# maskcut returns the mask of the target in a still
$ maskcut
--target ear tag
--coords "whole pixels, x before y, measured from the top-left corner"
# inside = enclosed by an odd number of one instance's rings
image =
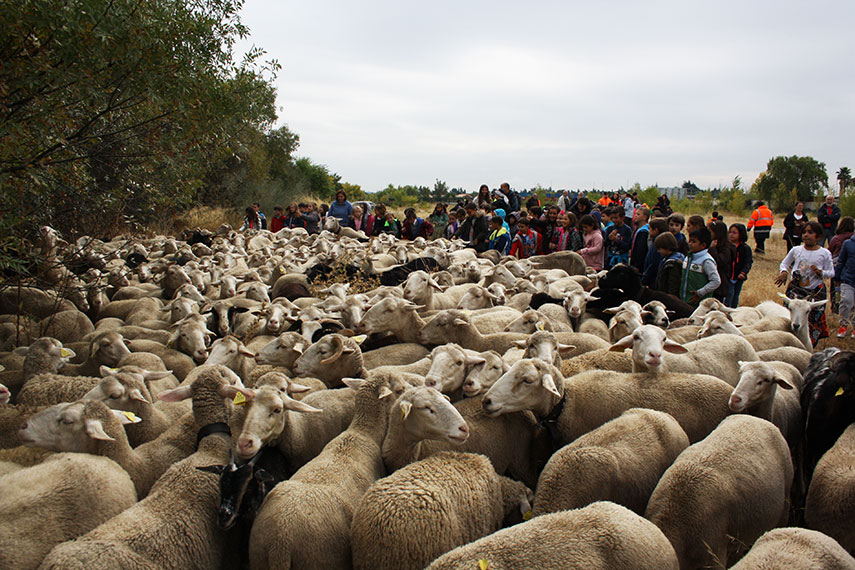
[[[133,412],[126,411],[122,411],[123,415],[130,421],[133,423],[138,423],[142,421],[141,418],[137,417]]]
[[[285,270],[284,266],[280,266],[279,268],[280,272],[284,274],[285,272],[286,274],[286,268]]]
[[[489,564],[487,560],[485,559],[480,559],[478,563],[479,565],[479,570],[488,570],[488,566]]]
[[[61,357],[66,358],[71,356],[72,354],[73,353],[69,350],[65,348],[62,348],[60,352],[61,356]]]
[[[545,327],[542,321],[538,321],[535,326],[536,330],[540,331],[544,331],[545,329]]]
[[[407,413],[404,407],[401,407],[401,420],[404,421],[405,421],[407,414]]]
[[[840,396],[844,394],[844,389],[841,387],[836,391],[835,396],[835,397]]]
[[[241,406],[245,405],[247,400],[244,394],[240,392],[237,392],[234,398],[233,403],[234,405]]]
[[[117,368],[108,368],[109,371],[115,374],[115,373],[119,373],[119,369]]]
[[[351,337],[357,344],[361,344],[363,342],[367,339],[367,335],[356,335],[358,336]]]
[[[531,520],[532,516],[532,512],[530,509],[523,514],[523,520],[526,521]]]

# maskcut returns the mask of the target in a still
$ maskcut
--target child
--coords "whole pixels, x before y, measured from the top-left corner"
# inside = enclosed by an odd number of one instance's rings
[[[687,235],[693,231],[702,227],[706,227],[703,217],[699,215],[691,215],[686,222],[686,231]]]
[[[636,268],[639,272],[643,271],[645,261],[649,247],[649,210],[643,207],[635,208],[635,220],[636,228],[632,241],[629,258],[630,265]]]
[[[610,215],[612,225],[607,231],[608,238],[606,244],[607,268],[611,268],[620,263],[628,263],[629,259],[629,253],[632,243],[632,230],[624,222],[625,220],[624,211],[621,207],[616,207],[611,210]]]
[[[494,216],[490,219],[489,226],[490,232],[488,240],[488,249],[497,250],[502,256],[506,255],[510,246],[510,240],[509,233],[503,226],[503,220],[501,216]]]
[[[450,220],[451,220],[445,230],[445,236],[447,239],[451,239],[462,223],[465,221],[466,217],[465,209],[461,207],[451,213]]]
[[[683,270],[681,275],[680,298],[685,302],[695,306],[703,299],[711,296],[720,285],[721,281],[715,261],[708,251],[711,240],[711,234],[706,227],[701,226],[690,233],[688,243],[690,252],[683,264]]]
[[[563,251],[567,250],[574,251],[579,251],[582,247],[583,243],[583,239],[576,226],[576,216],[571,212],[559,214],[558,221],[558,230],[553,237],[553,246],[550,251]]]
[[[658,217],[651,220],[648,225],[649,227],[648,246],[642,270],[642,284],[649,287],[654,287],[657,279],[658,271],[663,260],[655,245],[655,239],[660,235],[664,233],[670,233],[669,230],[667,219],[663,217]],[[676,245],[676,238],[674,241]]]
[[[512,243],[509,255],[522,259],[535,255],[541,251],[542,239],[540,234],[531,229],[529,220],[521,218],[518,222],[518,231]]]
[[[671,295],[678,296],[680,285],[680,279],[684,257],[680,252],[676,251],[677,245],[676,237],[670,232],[664,229],[655,239],[652,245],[652,249],[656,250],[661,261],[657,266],[655,272],[655,280],[653,288]]]
[[[840,324],[837,337],[844,338],[848,331],[848,327],[852,324],[852,335],[855,339],[855,322],[853,318],[855,314],[855,234],[844,241],[838,257],[835,274],[835,279],[840,282],[840,288],[841,296],[839,306]]]
[[[598,270],[602,270],[604,260],[603,237],[598,224],[592,215],[588,214],[581,217],[580,224],[583,234],[584,246],[579,252],[588,267]]]
[[[682,232],[682,230],[685,225],[685,219],[680,213],[673,213],[668,217],[669,229],[676,239],[678,246],[677,250],[684,255],[688,254],[688,244]]]
[[[511,240],[514,238],[517,232],[517,217],[512,213],[507,216],[506,220],[508,225],[509,231],[509,235]]]
[[[746,244],[747,240],[747,230],[744,224],[739,223],[735,223],[730,226],[728,233],[728,239],[735,249],[731,274],[729,280],[729,284],[728,295],[725,301],[726,306],[733,308],[737,308],[742,287],[752,266],[753,258],[751,247]]]
[[[786,290],[786,296],[791,298],[806,299],[810,301],[826,301],[827,292],[823,279],[834,277],[834,269],[830,251],[820,246],[820,241],[823,237],[823,227],[818,221],[807,221],[802,236],[802,245],[792,247],[780,265],[780,274],[775,280],[775,284],[780,286],[786,282],[790,270],[790,282]],[[810,312],[808,316],[811,341],[814,348],[820,339],[829,337],[825,316],[825,302]]]

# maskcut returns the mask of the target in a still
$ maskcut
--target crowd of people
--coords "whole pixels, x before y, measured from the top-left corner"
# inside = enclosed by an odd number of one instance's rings
[[[740,295],[753,263],[752,248],[747,244],[749,231],[754,231],[755,253],[763,255],[775,218],[763,201],[758,203],[747,223],[725,224],[716,211],[708,221],[696,214],[687,218],[672,211],[668,196],[662,193],[652,207],[642,203],[634,192],[605,193],[596,203],[583,195],[564,190],[554,203],[542,204],[536,193],[525,200],[505,182],[495,191],[483,184],[474,198],[451,205],[437,202],[431,214],[422,219],[412,207],[404,209],[402,221],[385,203],[349,202],[344,191],[338,191],[333,204],[291,203],[286,210],[276,205],[269,229],[304,228],[310,233],[318,233],[327,217],[336,218],[341,226],[363,231],[368,237],[387,233],[404,240],[447,238],[459,238],[480,253],[491,249],[520,259],[558,251],[577,251],[588,266],[599,271],[626,262],[641,274],[644,285],[673,295],[694,306],[707,297],[716,298],[729,307],[738,307]],[[816,220],[811,220],[800,201],[783,221],[788,254],[782,262],[776,284],[787,284],[787,296],[820,301],[829,297],[824,280],[831,279],[832,310],[840,310],[839,338],[847,335],[855,318],[855,219],[843,216],[831,195],[820,208]],[[824,306],[811,313],[811,337],[814,342],[828,336]],[[247,211],[242,229],[267,229],[267,221],[256,202]]]

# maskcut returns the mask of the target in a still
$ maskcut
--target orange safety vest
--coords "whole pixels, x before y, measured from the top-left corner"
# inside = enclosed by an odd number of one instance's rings
[[[752,214],[748,223],[748,230],[755,226],[759,228],[764,227],[771,228],[774,222],[774,217],[771,211],[767,206],[764,205],[757,208]]]
[[[598,204],[604,206],[608,206],[612,203],[611,199],[608,196],[604,195],[599,199]]]

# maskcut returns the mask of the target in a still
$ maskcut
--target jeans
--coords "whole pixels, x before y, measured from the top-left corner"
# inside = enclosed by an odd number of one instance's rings
[[[735,308],[738,306],[740,294],[745,280],[731,280],[729,286],[727,296],[724,304],[728,307]]]
[[[855,287],[846,283],[840,283],[839,287],[841,292],[840,305],[839,303],[840,326],[845,326],[848,328],[852,323],[853,311],[855,311]]]

